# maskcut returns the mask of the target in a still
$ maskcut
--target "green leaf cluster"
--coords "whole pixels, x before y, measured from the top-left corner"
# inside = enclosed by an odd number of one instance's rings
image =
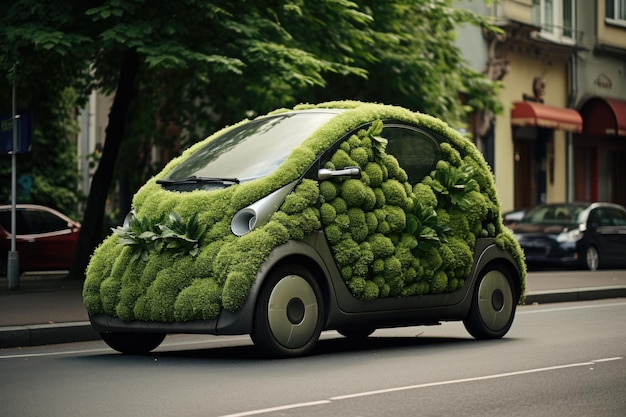
[[[469,165],[463,165],[457,168],[444,161],[440,161],[437,166],[436,170],[433,171],[430,176],[433,180],[428,183],[439,197],[439,207],[455,206],[463,210],[469,209],[473,203],[468,195],[473,191],[479,191],[478,183],[473,177],[474,168]]]
[[[413,211],[407,213],[407,224],[405,232],[411,236],[415,237],[415,241],[410,248],[415,252],[423,256],[431,249],[438,248],[442,242],[445,242],[451,230],[448,225],[439,221],[435,207],[423,205],[419,198],[414,197]]]
[[[111,230],[119,237],[119,244],[130,248],[132,255],[131,262],[135,262],[138,258],[146,262],[151,254],[171,253],[175,256],[189,255],[193,257],[197,256],[199,251],[199,242],[205,230],[198,224],[198,213],[193,213],[186,223],[177,213],[171,212],[167,220],[161,220],[155,221],[147,217],[131,216],[127,227],[119,226]]]

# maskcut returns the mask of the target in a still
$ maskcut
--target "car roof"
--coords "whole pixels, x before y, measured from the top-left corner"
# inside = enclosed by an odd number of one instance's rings
[[[46,211],[64,219],[65,219],[74,223],[79,223],[67,215],[53,208],[47,206],[35,204],[25,203],[16,203],[16,209],[37,210]],[[12,205],[0,205],[0,211],[8,211],[12,209]]]
[[[18,203],[17,205],[16,203],[16,208],[25,209],[36,209],[48,211],[58,212],[59,211],[55,209],[47,206],[35,204],[25,203]],[[9,204],[6,204],[8,205],[0,205],[0,210],[4,210],[11,209],[13,205]]]

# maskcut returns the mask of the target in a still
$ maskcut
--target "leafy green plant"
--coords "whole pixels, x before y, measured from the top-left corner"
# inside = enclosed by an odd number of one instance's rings
[[[474,171],[472,166],[467,164],[457,168],[445,162],[439,162],[435,170],[430,175],[433,180],[430,185],[436,193],[440,195],[439,205],[444,208],[453,206],[457,206],[462,210],[467,210],[472,204],[472,200],[468,198],[468,194],[473,191],[479,191],[479,185],[473,177]]]
[[[413,211],[406,213],[406,227],[404,232],[411,236],[414,236],[416,240],[411,246],[412,251],[423,254],[434,248],[440,247],[441,243],[446,241],[447,237],[451,231],[450,227],[444,223],[440,223],[434,208],[430,206],[423,206],[420,202],[418,198],[413,198]]]
[[[186,223],[177,213],[171,212],[168,218],[154,221],[146,217],[142,218],[132,215],[127,227],[118,227],[111,230],[120,237],[119,244],[130,248],[133,253],[132,262],[140,258],[147,262],[150,252],[161,253],[172,253],[176,256],[185,255],[197,256],[199,251],[199,241],[205,229],[199,226],[196,212]]]
[[[383,125],[382,121],[377,119],[371,125],[367,132],[368,137],[372,140],[372,149],[374,152],[376,162],[381,163],[382,161],[382,157],[385,153],[386,146],[388,142],[388,140],[380,136],[383,129]]]

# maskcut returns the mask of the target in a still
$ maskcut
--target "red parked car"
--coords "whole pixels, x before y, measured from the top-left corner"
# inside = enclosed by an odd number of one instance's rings
[[[60,212],[45,206],[26,204],[17,204],[16,209],[16,248],[19,254],[19,269],[20,273],[28,271],[57,270],[66,270],[70,268],[74,258],[78,236],[81,225]],[[11,247],[11,205],[2,205],[0,209],[0,275],[6,276],[8,252]]]

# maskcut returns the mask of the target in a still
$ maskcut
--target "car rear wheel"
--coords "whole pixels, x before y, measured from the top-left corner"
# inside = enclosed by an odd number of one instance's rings
[[[511,327],[514,318],[516,307],[516,299],[510,274],[505,268],[498,266],[483,271],[476,285],[469,314],[463,322],[468,332],[477,339],[493,339],[503,337]]]
[[[321,290],[319,285],[309,270],[297,264],[282,265],[270,275],[262,288],[257,301],[252,335],[252,340],[259,349],[270,356],[281,357],[292,357],[304,355],[310,352],[317,343],[323,326],[324,308]]]
[[[108,346],[117,351],[125,354],[136,355],[146,354],[159,346],[166,336],[164,333],[130,333],[122,332],[120,333],[102,333],[100,334],[102,338]]]
[[[598,269],[600,262],[600,258],[599,253],[596,247],[592,245],[588,247],[585,256],[585,265],[587,269],[591,271],[595,271]]]

